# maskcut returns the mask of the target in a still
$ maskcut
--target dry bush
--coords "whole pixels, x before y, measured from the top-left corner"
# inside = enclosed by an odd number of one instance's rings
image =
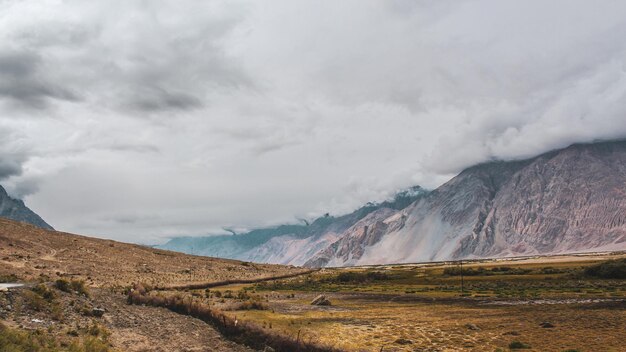
[[[73,280],[69,281],[64,279],[59,279],[55,281],[54,286],[59,290],[64,292],[71,293],[75,292],[84,296],[89,297],[89,292],[83,280]]]
[[[270,306],[258,300],[250,299],[242,302],[234,302],[225,306],[225,307],[221,308],[226,311],[245,310],[268,310]]]
[[[184,297],[180,295],[173,295],[167,296],[159,294],[149,294],[136,287],[128,293],[128,303],[133,304],[140,304],[167,308],[175,312],[191,316],[202,320],[212,325],[226,337],[234,341],[248,346],[254,349],[262,350],[267,346],[271,347],[277,352],[291,352],[295,351],[310,352],[337,352],[341,350],[311,342],[306,342],[296,338],[269,331],[256,324],[248,322],[237,322],[220,311],[198,302],[189,297]]]

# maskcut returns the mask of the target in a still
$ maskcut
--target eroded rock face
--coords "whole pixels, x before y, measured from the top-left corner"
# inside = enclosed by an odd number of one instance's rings
[[[549,254],[598,250],[626,250],[626,142],[607,142],[592,144],[574,145],[559,151],[550,152],[528,160],[509,162],[492,162],[468,168],[448,182],[402,210],[393,212],[389,217],[365,223],[367,217],[340,235],[340,239],[308,261],[307,266],[336,266],[360,264],[374,264],[540,254]]]
[[[195,250],[195,254],[200,254],[251,261],[298,265],[314,267],[419,262],[427,261],[592,251],[626,250],[626,141],[575,145],[522,161],[492,162],[470,167],[431,193],[416,186],[399,194],[391,201],[366,205],[352,213],[339,217],[325,216],[305,225],[286,225],[268,229],[258,229],[242,235],[174,239],[162,248],[183,251]]]
[[[575,145],[560,151],[540,156],[508,178],[494,195],[485,209],[486,216],[475,232],[463,242],[463,246],[455,252],[455,257],[472,255],[482,257],[487,256],[575,252],[596,249],[624,249],[626,245],[626,142],[614,142],[588,145]]]
[[[383,235],[387,232],[389,227],[385,220],[395,215],[398,211],[388,208],[382,208],[369,214],[341,234],[339,239],[326,248],[316,254],[314,258],[306,262],[304,266],[319,267],[328,265],[335,257],[340,259],[341,263],[347,263],[358,260],[362,257],[365,248],[379,242]]]

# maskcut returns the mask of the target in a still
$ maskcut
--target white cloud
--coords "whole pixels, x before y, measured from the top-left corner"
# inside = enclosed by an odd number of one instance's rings
[[[58,229],[131,241],[152,242],[170,235],[208,233],[229,226],[246,228],[329,212],[342,212],[415,183],[433,188],[466,166],[494,158],[522,158],[573,143],[626,136],[625,3],[609,1],[535,1],[515,2],[489,1],[283,1],[269,3],[249,1],[147,1],[0,1],[0,79],[0,147],[0,177],[13,194],[25,196],[27,203]]]

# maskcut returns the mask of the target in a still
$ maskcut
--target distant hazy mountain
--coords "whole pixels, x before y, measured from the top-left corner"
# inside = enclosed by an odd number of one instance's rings
[[[380,204],[369,204],[351,214],[336,218],[320,218],[309,226],[292,225],[253,231],[244,235],[173,239],[162,247],[174,250],[253,261],[312,266],[336,266],[412,262],[458,259],[594,251],[626,250],[626,141],[574,145],[522,161],[495,161],[471,167],[430,193],[418,188],[411,195]]]
[[[4,188],[0,185],[0,217],[3,217],[22,222],[26,222],[44,229],[54,230],[49,224],[48,224],[38,215],[31,210],[24,204],[22,200],[16,199],[9,196]]]
[[[319,252],[338,240],[352,226],[372,213],[383,211],[395,212],[405,208],[416,200],[426,195],[428,191],[416,186],[396,194],[393,199],[380,203],[369,203],[353,212],[344,216],[334,217],[329,215],[318,218],[309,224],[284,225],[273,228],[256,229],[243,234],[200,237],[177,237],[164,244],[160,248],[194,254],[251,261],[283,264],[302,265]]]

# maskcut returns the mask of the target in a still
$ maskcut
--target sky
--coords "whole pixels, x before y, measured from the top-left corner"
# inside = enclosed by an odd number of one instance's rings
[[[0,183],[58,230],[137,243],[161,243],[173,236],[223,233],[222,227],[244,229],[348,212],[368,201],[383,200],[402,188],[418,185],[433,189],[467,166],[494,159],[520,159],[574,143],[626,137],[626,1],[534,1],[282,0],[264,1],[0,0]]]

